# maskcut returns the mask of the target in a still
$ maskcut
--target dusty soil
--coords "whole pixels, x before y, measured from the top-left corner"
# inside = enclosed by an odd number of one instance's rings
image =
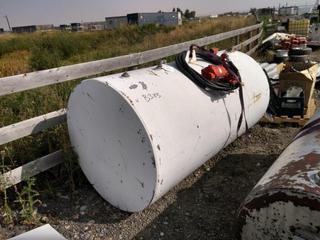
[[[68,239],[215,239],[228,240],[235,239],[237,228],[237,211],[241,203],[256,183],[263,175],[294,136],[298,129],[290,127],[274,128],[267,126],[257,125],[246,134],[225,149],[173,189],[161,199],[143,212],[130,214],[120,211],[103,200],[90,185],[84,185],[75,192],[71,194],[68,189],[63,187],[56,189],[55,197],[47,197],[42,200],[43,204],[38,210],[42,222],[36,225],[41,225],[48,222]],[[1,230],[3,238],[17,235],[36,226],[10,226]]]

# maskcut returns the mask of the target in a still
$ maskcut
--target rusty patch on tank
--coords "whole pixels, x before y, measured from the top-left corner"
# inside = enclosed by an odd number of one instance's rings
[[[240,240],[243,231],[243,227],[247,224],[247,219],[254,218],[256,222],[259,222],[259,216],[256,218],[250,214],[254,210],[258,211],[268,208],[273,204],[277,202],[282,202],[287,203],[291,202],[294,206],[299,207],[306,207],[313,211],[320,211],[320,199],[312,199],[307,196],[302,196],[297,194],[295,195],[289,195],[284,192],[278,192],[271,194],[265,194],[261,196],[252,199],[252,200],[248,201],[248,197],[243,205],[242,205],[238,214],[238,227],[237,236]],[[278,219],[279,216],[275,215],[274,217]],[[291,228],[290,227],[290,231],[293,232]],[[272,216],[267,217],[267,219]]]
[[[320,211],[320,188],[317,184],[314,184],[310,178],[310,173],[316,170],[319,170],[320,154],[319,154],[313,152],[306,155],[300,161],[293,161],[282,168],[280,170],[277,174],[273,176],[273,180],[267,184],[261,185],[253,189],[244,202],[238,215],[240,224],[240,235],[242,227],[246,224],[246,218],[251,217],[250,213],[253,209],[258,211],[263,208],[268,208],[272,204],[278,202],[290,202],[297,207],[306,207],[314,211]],[[311,185],[307,185],[309,181]]]
[[[144,187],[144,182],[143,182],[136,177],[135,178],[140,184],[143,189]]]
[[[131,103],[132,107],[134,104],[132,100],[131,100],[129,96],[127,96],[124,92],[120,91],[120,92],[123,96],[127,98],[127,100]]]
[[[89,98],[94,102],[94,100],[92,96],[87,92],[88,93],[86,93]]]
[[[147,90],[147,85],[143,82],[140,81],[139,84],[142,86],[143,90]]]
[[[128,88],[132,90],[137,88],[139,86],[136,84],[134,84],[130,86],[130,87]]]
[[[266,183],[255,187],[248,196],[241,206],[238,216],[239,222],[238,236],[241,240],[242,231],[248,219],[255,218],[254,221],[259,221],[259,216],[257,220],[252,214],[255,211],[259,211],[262,209],[267,209],[274,210],[272,204],[277,203],[291,203],[296,207],[304,207],[308,208],[312,211],[320,211],[320,189],[319,182],[320,160],[320,154],[314,151],[303,156],[299,156],[299,159],[293,159],[287,164],[279,169],[276,174],[268,176],[270,180]],[[311,122],[301,129],[301,130],[294,140],[294,141],[311,133],[319,132],[320,128],[320,118]],[[318,144],[316,139],[320,139],[320,133],[317,133],[315,137],[316,142],[313,144]]]
[[[261,98],[262,94],[260,93],[254,96],[254,103],[258,102]]]
[[[152,162],[152,164],[155,168],[156,166],[154,154],[151,158]]]
[[[312,152],[304,156],[302,160],[296,161],[292,161],[288,164],[280,169],[278,173],[272,176],[272,180],[264,185],[260,185],[253,189],[251,195],[255,195],[259,193],[259,192],[263,192],[274,189],[289,189],[287,188],[294,189],[304,189],[304,191],[316,194],[320,194],[320,186],[314,184],[313,185],[308,173],[312,171],[319,170],[320,160],[320,154]],[[310,182],[310,185],[306,184],[306,182]]]
[[[256,197],[249,201],[244,204],[244,208],[248,209],[249,210],[253,210],[253,209],[258,211],[263,208],[266,208],[273,203],[278,202],[290,202],[295,205],[293,206],[300,207],[306,207],[314,211],[320,211],[320,201],[319,199],[311,198],[307,196],[301,196],[301,194],[289,195],[282,191],[281,191],[271,194],[267,193],[261,196],[257,197]]]
[[[309,128],[318,124],[320,124],[320,118],[319,118],[315,120],[310,122],[307,124],[302,128],[301,128],[300,132],[304,131],[304,130]]]
[[[286,175],[293,176],[302,172],[307,172],[313,169],[317,169],[319,165],[320,159],[320,155],[314,152],[312,152],[302,157],[304,158],[298,161],[292,161],[284,167],[281,170],[276,176],[277,177],[281,177],[282,175]]]
[[[320,125],[315,125],[311,127],[307,129],[306,129],[298,134],[294,140],[294,141],[300,138],[315,132],[318,131],[320,131]]]

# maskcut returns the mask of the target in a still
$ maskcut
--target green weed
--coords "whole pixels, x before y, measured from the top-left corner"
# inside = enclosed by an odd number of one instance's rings
[[[21,191],[17,191],[17,198],[16,202],[19,203],[21,209],[20,214],[21,217],[23,222],[28,223],[34,223],[37,219],[37,210],[36,206],[37,204],[41,204],[41,201],[36,198],[40,195],[39,194],[35,189],[34,191],[35,182],[35,178],[29,178],[31,179],[27,180],[27,184],[23,187]]]
[[[1,209],[2,220],[4,225],[12,224],[14,222],[13,213],[9,205],[8,197],[6,188],[7,180],[3,175],[8,169],[7,163],[6,165],[5,162],[5,150],[2,150],[0,153],[1,160],[0,171],[0,192],[4,193],[3,194],[3,205],[0,209]]]

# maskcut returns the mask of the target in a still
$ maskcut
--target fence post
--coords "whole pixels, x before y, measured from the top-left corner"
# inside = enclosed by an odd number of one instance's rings
[[[251,43],[247,46],[249,47],[248,51],[250,51],[254,46],[254,42]],[[250,31],[249,36],[250,34],[250,38],[251,38],[255,35],[253,35],[253,31]]]
[[[240,43],[240,35],[237,35],[236,38],[236,45],[239,45]]]

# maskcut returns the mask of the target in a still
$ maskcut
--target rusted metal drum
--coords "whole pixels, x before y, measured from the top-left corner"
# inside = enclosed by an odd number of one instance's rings
[[[284,151],[254,188],[241,206],[239,214],[240,224],[239,238],[246,240],[252,240],[297,239],[311,240],[320,239],[320,178],[319,174],[320,170],[320,111],[301,130],[290,145]]]

